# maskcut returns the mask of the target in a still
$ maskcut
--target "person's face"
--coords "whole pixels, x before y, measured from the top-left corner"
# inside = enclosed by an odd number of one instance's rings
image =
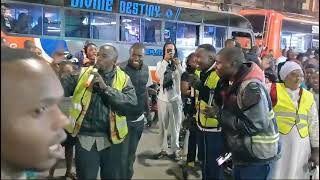
[[[3,4],[1,7],[1,13],[4,17],[5,16],[7,11],[7,6],[6,8]]]
[[[95,61],[97,57],[97,47],[93,45],[90,45],[87,49],[87,54],[86,54],[88,59],[89,59],[93,61]]]
[[[229,42],[226,44],[226,48],[234,48],[235,47],[235,43],[233,42]]]
[[[144,49],[142,48],[133,48],[130,52],[130,61],[129,61],[132,66],[138,69],[140,67],[140,63],[144,60]]]
[[[192,56],[188,63],[192,69],[197,69],[198,67],[197,58],[195,54],[194,56]]]
[[[114,54],[114,51],[109,47],[105,48],[100,48],[97,57],[97,61],[96,66],[98,69],[103,71],[109,69],[114,66],[116,62],[112,58]]]
[[[295,56],[294,51],[293,53],[292,51],[288,53],[288,59],[291,60],[295,59]]]
[[[261,62],[262,68],[264,70],[270,68],[271,64],[271,60],[268,58],[263,58]]]
[[[34,48],[33,48],[30,50],[36,54],[36,55],[41,56],[42,56],[42,50],[36,47]]]
[[[197,59],[197,63],[199,67],[202,71],[207,70],[212,65],[212,61],[214,61],[211,59],[215,57],[211,57],[210,53],[205,50],[206,49],[201,48],[197,48],[195,52],[196,57]]]
[[[284,81],[285,86],[290,89],[293,90],[295,90],[299,88],[301,83],[302,83],[304,79],[303,74],[302,72],[298,70],[295,70],[288,74]]]
[[[309,81],[311,76],[315,71],[315,69],[313,68],[308,68],[306,69],[305,70],[305,77],[307,81]]]
[[[166,45],[166,46],[164,54],[165,52],[165,59],[169,60],[169,59],[173,58],[176,52],[175,51],[174,45],[173,44],[170,44]],[[167,52],[171,51],[170,52],[170,53]]]
[[[233,67],[231,63],[232,62],[229,62],[226,58],[221,55],[217,55],[216,58],[215,64],[214,69],[215,67],[218,76],[222,79],[230,79],[233,73]]]
[[[314,73],[311,75],[310,82],[312,87],[315,91],[319,91],[319,73]]]
[[[58,109],[58,104],[64,93],[60,83],[52,69],[45,62],[37,60],[29,60],[25,61],[6,63],[1,63],[1,118],[1,161],[11,167],[23,170],[28,169],[45,170],[53,166],[56,162],[57,158],[61,158],[63,151],[58,146],[66,137],[63,127],[68,123],[68,118]]]
[[[282,51],[282,56],[286,57],[287,56],[287,52],[286,51]]]
[[[72,74],[72,73],[74,70],[74,66],[71,64],[65,64],[61,69],[61,76],[66,76],[70,74]]]

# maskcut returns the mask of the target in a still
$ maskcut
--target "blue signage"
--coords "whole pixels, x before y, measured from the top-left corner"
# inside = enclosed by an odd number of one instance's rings
[[[145,54],[145,55],[152,56],[163,56],[163,50],[161,49],[156,49],[158,50],[152,49],[146,49]]]
[[[71,0],[71,7],[78,8],[82,8],[96,10],[111,12],[113,11],[113,5],[114,1],[112,0]]]
[[[161,9],[159,5],[155,5],[143,3],[134,2],[126,1],[121,0],[119,4],[119,13],[125,14],[136,15],[140,15],[144,16],[160,18],[161,16]]]
[[[115,12],[123,14],[134,15],[144,16],[148,17],[157,18],[174,19],[176,20],[180,17],[181,8],[176,8],[172,6],[161,5],[157,4],[152,4],[145,2],[140,2],[125,0],[119,0],[118,7],[116,7],[116,1],[118,0],[70,0],[71,2],[70,3],[71,7],[76,8],[95,10],[103,11],[108,12]]]

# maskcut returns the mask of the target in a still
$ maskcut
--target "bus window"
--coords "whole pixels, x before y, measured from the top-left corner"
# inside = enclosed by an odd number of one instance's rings
[[[176,39],[177,27],[177,23],[171,22],[165,22],[165,26],[164,37],[165,42],[170,41],[176,44]]]
[[[247,49],[251,49],[252,47],[252,43],[251,34],[246,32],[234,31],[232,33],[232,38],[236,40],[236,41],[240,43],[241,47]]]
[[[41,23],[42,25],[42,33],[43,35],[54,36],[60,36],[61,28],[61,20],[58,8],[45,8],[43,9],[44,13],[44,18],[40,17],[39,18],[43,21],[41,22],[40,20],[36,26],[41,27]],[[31,30],[34,30],[34,28],[37,32],[37,30],[35,27]]]
[[[120,40],[122,41],[135,43],[136,42],[140,42],[140,18],[124,16],[121,16],[120,19]]]
[[[58,0],[14,0],[16,1],[20,1],[25,3],[29,3],[44,4],[49,5],[60,6],[64,6],[64,1]]]
[[[312,36],[310,35],[305,34],[301,33],[292,33],[292,36],[290,44],[291,44],[291,48],[296,52],[302,53],[307,51],[308,48],[311,48],[312,42]]]
[[[308,48],[312,48],[312,25],[308,24],[304,24],[299,22],[284,20],[283,19],[282,28],[281,39],[283,42],[285,38],[287,48],[292,48],[295,52],[299,53],[306,52]]]
[[[10,4],[5,13],[6,20],[7,20],[6,24],[6,28],[8,32],[10,32],[22,34],[31,34],[32,30],[32,29],[37,23],[40,16],[41,18],[42,8],[38,6],[34,6],[18,4]]]
[[[199,38],[199,26],[195,25],[186,24],[180,23],[178,23],[177,34],[176,44],[182,46],[197,46],[199,41],[198,36]]]
[[[141,26],[142,42],[149,43],[155,43],[159,44],[161,41],[161,21],[159,20],[152,20],[147,18],[145,19],[141,19]]]
[[[109,40],[116,41],[116,35],[115,37],[116,31],[116,16],[112,14],[93,13],[93,19],[92,17],[91,27],[95,27],[97,32],[94,38],[104,40]]]
[[[91,13],[82,11],[74,10],[66,10],[65,15],[65,36],[68,37],[75,37],[86,38],[90,38],[90,14]]]
[[[211,44],[216,48],[222,48],[224,47],[224,43],[226,35],[226,28],[222,27],[209,26],[205,26],[204,28],[204,32],[203,43],[206,44]]]
[[[291,36],[292,34],[288,32],[282,32],[281,35],[281,49],[287,49],[287,48],[292,46],[290,44],[291,40]]]

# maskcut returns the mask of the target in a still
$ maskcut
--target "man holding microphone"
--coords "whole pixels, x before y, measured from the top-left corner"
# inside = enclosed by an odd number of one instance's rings
[[[128,132],[125,115],[125,111],[129,106],[133,106],[137,104],[137,100],[134,88],[128,75],[115,65],[118,57],[118,53],[115,47],[108,45],[102,45],[99,50],[96,65],[82,68],[80,74],[76,75],[71,75],[66,78],[62,79],[62,84],[64,88],[66,97],[72,96],[72,102],[73,106],[70,111],[70,118],[72,122],[65,128],[73,137],[77,137],[75,157],[76,170],[78,179],[96,179],[99,167],[101,168],[100,174],[102,179],[120,179],[120,171],[121,166],[120,155],[120,143],[122,143]],[[92,78],[92,82],[87,80]]]

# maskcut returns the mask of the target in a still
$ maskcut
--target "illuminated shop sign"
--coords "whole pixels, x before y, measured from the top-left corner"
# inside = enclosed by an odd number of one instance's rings
[[[118,0],[70,0],[70,6],[74,8],[78,8],[92,10],[96,10],[108,12],[114,12],[124,14],[133,15],[137,15],[156,18],[173,19],[177,20],[179,17],[181,12],[181,8],[178,8],[171,6],[155,4],[152,4],[145,2],[130,1],[122,0],[116,1]]]

